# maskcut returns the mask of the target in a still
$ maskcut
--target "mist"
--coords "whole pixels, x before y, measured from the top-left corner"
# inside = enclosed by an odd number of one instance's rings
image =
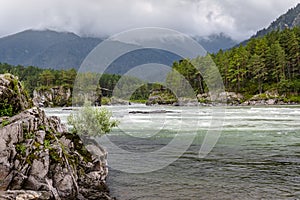
[[[227,35],[238,41],[246,39],[260,29],[266,27],[279,16],[297,4],[299,0],[288,0],[284,1],[280,0],[246,0],[242,1],[238,0],[166,0],[162,1],[152,0],[65,0],[53,0],[49,1],[33,0],[2,0],[0,11],[0,37],[22,31],[28,29],[34,29],[38,30],[49,29],[61,31],[73,32],[82,36],[104,37],[134,28],[149,27],[161,27],[173,29],[190,35],[205,36],[222,33]]]

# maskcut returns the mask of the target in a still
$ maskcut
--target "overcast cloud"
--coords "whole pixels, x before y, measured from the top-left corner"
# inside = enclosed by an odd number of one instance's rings
[[[68,31],[87,36],[105,36],[117,33],[128,29],[148,26],[171,28],[192,35],[206,36],[214,33],[218,33],[222,32],[237,40],[242,40],[247,38],[263,27],[267,27],[270,23],[290,8],[295,6],[300,0],[1,0],[0,13],[0,36],[8,35],[14,33],[27,29],[52,29],[60,31]]]

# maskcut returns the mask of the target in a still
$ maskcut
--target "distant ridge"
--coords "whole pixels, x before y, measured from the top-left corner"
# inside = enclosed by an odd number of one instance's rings
[[[205,48],[208,52],[213,53],[214,53],[220,50],[220,49],[225,50],[230,48],[236,45],[238,42],[232,39],[228,36],[223,33],[219,33],[221,34],[213,34],[205,38],[203,37],[194,37],[195,40]]]
[[[73,33],[63,32],[59,32],[48,30],[41,31],[31,30],[27,30],[16,34],[0,38],[0,62],[14,65],[35,66],[42,68],[53,68],[57,69],[72,68],[78,68],[85,57],[94,47],[102,41],[101,39],[80,37]]]
[[[300,26],[300,2],[298,5],[293,8],[289,9],[286,13],[277,18],[276,20],[271,23],[269,27],[263,29],[258,31],[258,32],[249,39],[242,42],[241,44],[245,45],[251,38],[254,38],[261,37],[273,31],[280,30],[278,31],[283,30],[287,28],[292,28],[298,26]]]
[[[286,28],[292,28],[298,26],[300,26],[300,2],[296,7],[289,9],[286,13],[282,15],[274,21],[271,24],[268,28],[258,31],[256,35],[254,37],[264,36],[265,35],[273,31],[279,30],[283,30]]]
[[[96,47],[103,39],[99,38],[85,37],[81,37],[73,33],[65,32],[58,32],[50,30],[44,30],[40,31],[34,30],[27,30],[22,32],[1,38],[0,39],[0,62],[14,65],[35,66],[42,68],[64,69],[73,68],[78,69],[84,59],[92,49]],[[157,62],[162,64],[171,65],[178,57],[166,53],[160,54],[163,52],[155,51],[143,51],[139,53],[117,61],[110,73],[123,73],[125,68],[129,69],[133,67],[130,59],[135,59],[133,63],[140,64],[152,62]],[[206,38],[199,37],[195,38],[208,52],[216,52],[220,49],[227,49],[237,44],[231,38],[222,34],[217,35],[212,35]],[[120,68],[124,67],[124,69],[120,69]],[[136,61],[137,59],[141,61]]]

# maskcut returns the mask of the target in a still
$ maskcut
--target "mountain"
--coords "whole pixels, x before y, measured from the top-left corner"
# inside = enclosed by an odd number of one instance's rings
[[[81,37],[73,33],[63,32],[58,32],[50,30],[39,31],[33,30],[28,30],[12,35],[6,37],[0,38],[0,62],[14,65],[35,66],[42,68],[65,69],[70,68],[74,68],[78,69],[84,59],[92,49],[96,47],[104,39],[87,37]],[[173,55],[170,53],[153,50],[145,50],[147,51],[136,52],[113,63],[113,68],[108,72],[113,73],[123,73],[125,69],[132,68],[133,64],[140,64],[153,62],[157,62],[163,64],[170,65],[175,61],[179,59],[178,56]],[[215,52],[221,49],[228,49],[236,44],[233,40],[223,34],[218,35],[213,35],[206,38],[196,37],[194,38],[209,52]],[[117,69],[123,67],[124,69]]]
[[[238,43],[239,42],[235,41],[228,36],[227,36],[223,33],[219,33],[221,34],[213,34],[207,37],[199,37],[195,36],[194,38],[198,43],[202,45],[204,49],[211,53],[215,53],[219,51],[220,49],[225,50],[230,48],[238,44]]]
[[[80,37],[72,33],[58,32],[48,30],[42,31],[27,30],[10,36],[0,38],[0,62],[14,65],[35,66],[42,68],[53,68],[57,69],[68,68],[78,68],[85,57],[94,47],[103,40],[96,38],[86,38]]]
[[[256,35],[253,37],[256,37],[263,36],[272,31],[277,30],[283,30],[286,28],[292,28],[296,26],[300,26],[300,4],[297,5],[297,6],[288,10],[287,13],[282,15],[274,21],[271,24],[268,28],[258,31]]]
[[[298,26],[300,26],[300,3],[295,7],[290,9],[284,14],[279,17],[269,25],[269,27],[263,29],[258,31],[256,34],[251,37],[252,38],[262,37],[263,36],[273,31],[279,30],[283,30],[287,28],[292,28]],[[242,42],[241,44],[246,44],[249,40],[249,39],[247,40]]]

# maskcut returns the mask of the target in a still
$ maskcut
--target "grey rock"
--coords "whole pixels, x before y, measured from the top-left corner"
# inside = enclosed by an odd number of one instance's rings
[[[0,180],[0,190],[21,190],[44,191],[51,192],[52,197],[54,195],[51,188],[54,188],[61,199],[76,199],[78,194],[88,200],[91,193],[96,193],[101,196],[108,196],[108,190],[105,184],[105,180],[108,174],[107,161],[107,152],[102,148],[93,144],[89,144],[84,155],[80,153],[83,147],[83,143],[78,143],[80,138],[67,132],[65,127],[57,117],[46,117],[43,111],[37,107],[24,111],[13,117],[8,119],[10,124],[0,129]],[[47,183],[46,179],[51,179],[52,183],[51,187]],[[103,188],[103,191],[96,189]],[[79,193],[83,190],[83,194]],[[48,144],[45,144],[46,139]],[[88,172],[86,174],[81,172]]]
[[[45,136],[46,136],[46,132],[44,130],[40,130],[36,132],[36,139],[38,143],[43,144],[44,144]]]
[[[130,102],[128,101],[113,97],[112,99],[111,97],[110,105],[130,105]]]
[[[211,94],[213,93],[208,93],[198,94],[197,97],[199,101],[206,104],[217,105],[238,105],[242,103],[245,99],[243,95],[239,93],[231,92],[220,92],[222,93],[217,93]]]
[[[12,200],[37,200],[35,199],[42,200],[47,200],[51,198],[51,194],[49,192],[45,191],[39,191],[21,190],[12,190],[14,191],[9,190],[7,191],[0,191],[0,197],[1,199]]]
[[[34,90],[33,95],[33,104],[38,107],[45,107],[62,106],[66,106],[70,104],[71,100],[72,93],[70,88],[68,88],[61,86],[55,86],[57,87],[52,87],[48,89],[46,89]]]
[[[3,127],[0,128],[0,199],[54,199],[58,200],[71,199],[111,199],[105,181],[108,174],[107,161],[107,152],[99,146],[90,144],[89,147],[92,153],[87,150],[78,135],[68,133],[65,125],[61,123],[59,117],[47,117],[43,110],[35,107],[30,109],[24,110],[28,104],[22,104],[23,98],[19,96],[21,109],[17,111],[20,112],[12,117],[0,118],[1,121],[5,119],[8,123]],[[0,86],[2,86],[2,91],[9,91],[4,87],[8,87],[9,80],[4,79],[0,77]],[[6,94],[8,92],[0,92],[0,99]],[[19,95],[22,95],[23,91],[19,91]]]
[[[277,104],[277,99],[268,99],[266,102],[266,104],[271,105],[273,105]]]

